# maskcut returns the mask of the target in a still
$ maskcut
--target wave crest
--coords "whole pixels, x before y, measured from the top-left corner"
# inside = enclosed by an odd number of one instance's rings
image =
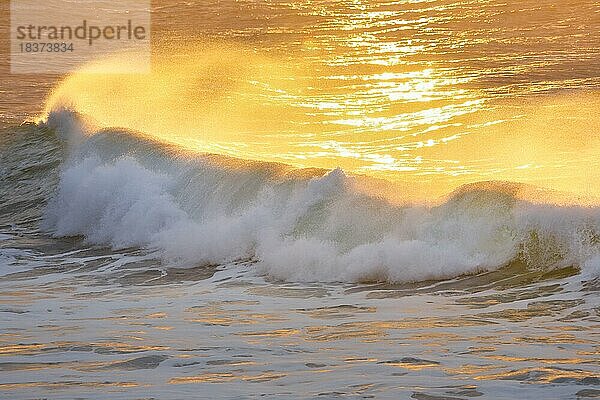
[[[279,164],[238,160],[220,156],[185,153],[124,131],[105,130],[89,136],[76,114],[62,111],[50,115],[48,125],[70,138],[79,137],[63,167],[59,185],[45,212],[44,227],[59,236],[83,234],[88,242],[116,247],[141,246],[157,250],[163,259],[182,265],[212,264],[254,258],[260,271],[276,279],[295,281],[377,281],[398,282],[448,278],[502,267],[516,260],[524,261],[531,268],[549,269],[576,265],[595,271],[600,247],[600,209],[592,207],[535,204],[522,198],[523,187],[517,184],[493,183],[466,186],[458,190],[439,206],[395,205],[360,190],[359,178],[348,176],[340,169],[329,171],[301,171]]]

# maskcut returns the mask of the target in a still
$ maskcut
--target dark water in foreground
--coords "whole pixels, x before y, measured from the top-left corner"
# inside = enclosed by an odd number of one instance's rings
[[[34,250],[58,244],[42,236],[32,235],[28,238],[11,236],[1,242],[3,256],[14,255],[4,271],[35,263],[37,269],[2,276],[1,289],[0,394],[2,398],[263,398],[337,398],[496,399],[531,398],[560,399],[597,397],[600,393],[600,368],[598,364],[598,281],[584,283],[569,270],[557,271],[542,281],[530,282],[534,274],[515,275],[508,269],[493,275],[457,279],[450,282],[409,285],[290,284],[270,283],[256,277],[248,264],[180,270],[162,267],[138,251],[110,252],[77,247],[67,241],[51,255]]]

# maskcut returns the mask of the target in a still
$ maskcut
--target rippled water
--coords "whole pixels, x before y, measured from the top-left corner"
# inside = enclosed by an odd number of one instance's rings
[[[599,323],[598,282],[579,283],[568,271],[554,271],[539,282],[535,273],[515,276],[509,268],[492,277],[482,275],[445,282],[404,285],[343,285],[270,283],[256,277],[245,263],[183,270],[160,266],[138,251],[111,253],[78,247],[72,242],[62,242],[63,249],[42,256],[33,252],[21,252],[10,268],[37,263],[37,269],[2,277],[1,293],[3,327],[0,342],[1,393],[8,398],[316,398],[396,398],[441,399],[540,397],[550,399],[597,397],[600,393],[597,328]],[[4,238],[3,246],[30,248],[34,239],[38,248],[45,244],[58,245],[40,237],[28,239]]]
[[[153,164],[143,157],[157,144],[128,145],[135,139],[98,140],[87,144],[88,155],[107,159],[101,167],[114,168],[115,182],[74,180],[78,166],[60,128],[19,123],[44,111],[44,99],[63,77],[0,75],[0,398],[33,399],[109,398],[114,399],[247,398],[411,398],[425,400],[544,398],[557,399],[600,397],[598,242],[600,235],[597,206],[577,208],[541,206],[523,228],[526,235],[506,265],[477,264],[477,259],[501,259],[496,241],[485,242],[496,217],[522,212],[502,208],[518,199],[481,188],[481,202],[468,199],[443,209],[430,237],[403,230],[401,240],[428,243],[421,253],[404,252],[410,275],[454,278],[409,283],[401,262],[389,271],[367,256],[336,284],[325,271],[330,259],[299,272],[309,247],[261,270],[254,255],[221,246],[236,229],[248,187],[264,185],[265,166],[253,175],[249,161],[218,172],[226,183],[212,187],[228,206],[208,205],[235,228],[206,234],[198,228],[178,238],[192,243],[201,261],[182,264],[163,255],[160,246],[143,238],[154,226],[137,217],[130,220],[133,239],[108,225],[98,241],[87,235],[123,204],[144,205],[127,192],[143,174],[117,186],[126,173],[110,155],[124,153],[134,167],[174,179],[165,165],[191,168],[164,157]],[[112,78],[75,76],[61,86],[79,108],[105,125],[141,130],[157,139],[207,149],[201,126],[223,129],[208,143],[215,149],[241,157],[344,170],[404,182],[430,200],[461,184],[493,179],[530,183],[583,195],[598,195],[600,47],[600,7],[593,1],[354,1],[153,1],[153,38],[156,63],[168,66],[147,78],[119,80],[125,89],[113,98]],[[305,216],[287,239],[339,236],[342,249],[379,240],[388,231],[370,231],[388,224],[380,203],[351,201]],[[74,181],[73,202],[62,204],[63,217],[88,224],[71,230],[72,237],[53,237],[42,221],[48,218],[47,202]],[[192,190],[206,176],[192,176],[190,185],[168,195],[190,216],[212,198]],[[167,85],[144,99],[130,88],[174,80],[185,89],[186,96]],[[450,240],[467,260],[430,256]],[[224,98],[233,100],[217,109],[234,121],[204,118],[204,112]],[[216,62],[196,46],[225,40]],[[515,239],[521,232],[503,221],[499,237]],[[250,88],[225,90],[215,84],[250,80]],[[239,184],[224,180],[238,170],[251,177]],[[336,232],[319,231],[322,221],[340,222]],[[249,75],[236,75],[238,64],[256,65]],[[119,189],[115,202],[105,206],[103,194]],[[165,71],[174,64],[186,66],[172,75]],[[261,107],[240,108],[240,99]],[[222,262],[219,251],[236,260]],[[370,251],[386,256],[385,246]],[[415,232],[424,223],[415,216]],[[138,214],[150,218],[151,207]]]

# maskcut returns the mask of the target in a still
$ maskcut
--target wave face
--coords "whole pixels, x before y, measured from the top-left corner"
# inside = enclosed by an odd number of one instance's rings
[[[182,266],[225,263],[241,259],[254,259],[257,270],[275,279],[288,281],[401,282],[448,278],[495,269],[517,262],[536,269],[550,269],[574,266],[582,268],[585,274],[597,275],[600,268],[600,208],[536,204],[521,197],[521,185],[506,183],[492,183],[469,185],[456,191],[440,205],[393,205],[383,199],[360,190],[360,179],[346,175],[342,170],[300,170],[279,164],[239,160],[216,155],[194,154],[120,129],[94,131],[75,113],[62,110],[52,112],[40,128],[52,130],[68,145],[68,156],[61,167],[59,182],[44,212],[42,226],[57,236],[83,235],[87,242],[117,248],[142,247],[154,250],[162,260]]]

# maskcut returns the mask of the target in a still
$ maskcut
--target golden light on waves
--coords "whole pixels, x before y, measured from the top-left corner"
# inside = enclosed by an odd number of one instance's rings
[[[600,96],[593,92],[573,94],[538,96],[537,102],[524,104],[522,99],[492,99],[464,77],[454,77],[451,72],[432,68],[396,68],[382,73],[380,67],[367,73],[364,66],[346,61],[343,75],[337,74],[338,68],[314,70],[309,62],[287,61],[232,44],[215,43],[155,51],[152,74],[130,75],[106,73],[123,63],[136,62],[133,55],[119,55],[90,64],[65,79],[53,92],[47,102],[47,112],[64,105],[90,117],[101,127],[118,127],[140,132],[196,151],[223,154],[239,158],[287,163],[297,167],[335,168],[342,167],[345,171],[403,183],[406,192],[417,193],[417,197],[430,198],[445,194],[462,184],[491,180],[503,180],[527,183],[589,196],[599,194],[589,183],[598,179],[598,172],[585,166],[598,162],[599,139],[589,133],[599,131],[599,120],[594,113],[600,104]]]

